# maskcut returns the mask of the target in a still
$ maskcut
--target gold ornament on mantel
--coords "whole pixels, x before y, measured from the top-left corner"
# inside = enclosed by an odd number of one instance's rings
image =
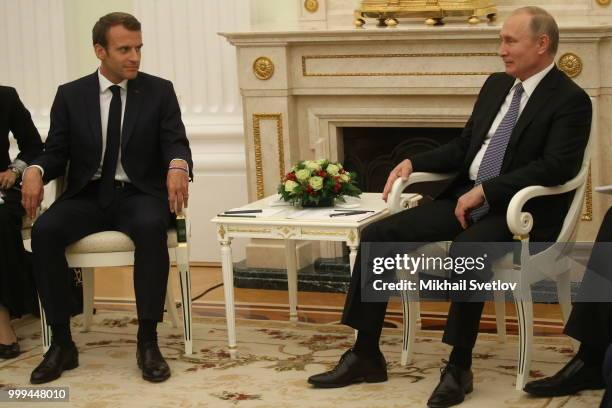
[[[475,25],[481,21],[481,17],[485,17],[489,21],[493,21],[498,13],[492,0],[362,0],[360,6],[355,12],[355,19],[354,24],[356,28],[362,28],[366,23],[365,18],[374,18],[378,20],[377,27],[395,27],[398,23],[398,18],[423,18],[427,25],[443,25],[444,17],[467,17],[468,24]]]
[[[274,65],[271,59],[267,57],[263,56],[257,58],[253,63],[253,71],[256,77],[261,80],[267,80],[271,78],[274,73]]]
[[[558,63],[559,68],[571,78],[574,78],[581,74],[583,68],[583,64],[581,58],[577,55],[573,53],[565,53],[559,58]]]
[[[307,11],[311,13],[315,13],[318,10],[319,6],[318,0],[305,0],[304,3],[304,7]]]

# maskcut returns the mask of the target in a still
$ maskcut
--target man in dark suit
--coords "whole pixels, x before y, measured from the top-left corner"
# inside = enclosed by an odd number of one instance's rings
[[[513,241],[506,223],[507,207],[512,196],[521,189],[530,185],[554,186],[565,183],[578,173],[589,136],[591,117],[591,103],[586,93],[555,67],[554,60],[559,38],[558,28],[551,15],[538,7],[525,7],[517,10],[508,17],[501,31],[500,55],[505,65],[505,72],[491,75],[483,86],[461,136],[434,150],[420,154],[403,161],[390,174],[382,196],[386,200],[393,184],[400,177],[407,179],[413,171],[438,172],[458,172],[448,187],[434,202],[396,214],[371,225],[363,231],[362,242],[428,242],[452,240],[451,256],[459,254],[466,243],[477,247],[479,243]],[[334,370],[310,377],[308,382],[317,387],[340,387],[356,382],[378,382],[387,380],[385,362],[378,345],[388,302],[367,302],[362,297],[361,251],[359,251],[346,301],[342,322],[358,330],[355,346],[344,354]],[[453,346],[449,360],[427,405],[431,407],[445,407],[459,404],[473,388],[473,376],[471,371],[472,349],[476,341],[483,302],[453,302],[450,308],[443,341]],[[560,230],[572,196],[569,194],[533,199],[525,206],[535,219],[531,239],[535,241],[553,241]]]
[[[95,53],[101,64],[97,72],[59,87],[52,107],[50,128],[44,152],[26,171],[22,188],[24,209],[32,215],[42,199],[43,183],[64,175],[67,167],[67,188],[54,204],[37,220],[32,232],[32,245],[34,257],[34,271],[41,301],[52,330],[52,343],[41,364],[32,371],[31,382],[37,384],[51,381],[59,377],[63,370],[78,367],[78,354],[69,330],[69,276],[64,251],[68,245],[90,234],[105,230],[118,230],[128,235],[135,244],[134,283],[139,324],[136,358],[144,379],[153,382],[165,381],[170,375],[170,370],[158,347],[156,325],[163,317],[163,308],[169,269],[169,261],[166,240],[172,212],[178,213],[187,205],[189,180],[192,167],[191,155],[177,99],[171,82],[138,71],[140,62],[142,42],[140,23],[131,15],[124,13],[112,13],[100,18],[93,28],[93,41]]]

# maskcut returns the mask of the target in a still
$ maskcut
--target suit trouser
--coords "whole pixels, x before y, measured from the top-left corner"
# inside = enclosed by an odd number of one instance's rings
[[[565,328],[564,333],[588,345],[594,346],[598,349],[605,349],[612,341],[612,302],[575,302],[570,317]],[[597,296],[596,289],[589,283],[592,281],[603,290],[609,289],[612,278],[612,256],[610,252],[610,244],[597,246],[597,243],[612,242],[612,207],[607,212],[601,225],[591,253],[578,297],[587,298],[592,295]],[[609,299],[612,295],[607,293],[600,297]]]
[[[42,304],[49,324],[68,322],[70,317],[70,298],[71,278],[65,255],[66,247],[86,236],[101,231],[114,230],[122,232],[129,236],[135,245],[134,260],[134,285],[138,318],[159,321],[163,320],[163,309],[169,270],[169,259],[167,247],[167,230],[170,224],[170,214],[168,202],[140,191],[131,184],[116,187],[113,201],[108,208],[101,208],[98,203],[98,182],[93,181],[74,197],[57,201],[38,218],[32,231],[33,270]]]
[[[483,252],[477,247],[477,243],[494,242],[508,242],[512,240],[512,235],[507,226],[505,213],[490,213],[464,230],[456,218],[454,212],[457,203],[456,199],[449,198],[436,200],[428,204],[403,211],[372,224],[364,229],[361,236],[361,242],[397,242],[424,243],[443,241],[453,241],[450,250],[450,257],[455,256],[466,247],[471,247],[472,254]],[[376,336],[380,335],[383,326],[387,302],[364,302],[361,297],[362,273],[361,244],[360,244],[343,313],[342,323]],[[472,301],[452,301],[442,341],[451,345],[472,348],[476,341],[484,302]],[[504,254],[500,253],[495,256],[489,256],[487,264]],[[555,236],[548,228],[545,236]]]

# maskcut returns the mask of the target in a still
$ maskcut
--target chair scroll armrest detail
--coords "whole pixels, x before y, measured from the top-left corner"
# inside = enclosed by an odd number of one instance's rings
[[[522,212],[522,208],[530,199],[542,196],[556,195],[561,194],[575,190],[581,186],[585,182],[586,176],[585,166],[578,175],[566,183],[562,185],[552,187],[536,186],[532,186],[526,187],[518,191],[512,198],[508,206],[507,215],[506,219],[509,229],[517,238],[521,239],[528,236],[533,226],[533,216],[527,212]]]
[[[439,173],[415,172],[409,176],[408,180],[405,181],[399,178],[393,184],[391,192],[388,198],[388,207],[391,214],[393,214],[407,209],[402,206],[402,198],[401,196],[404,189],[413,184],[425,182],[431,182],[447,180],[454,177],[456,173]]]

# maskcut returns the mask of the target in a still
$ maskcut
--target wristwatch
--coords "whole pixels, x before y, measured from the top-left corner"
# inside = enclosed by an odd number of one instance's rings
[[[18,168],[14,167],[9,167],[9,170],[12,172],[18,177],[21,175],[21,171]]]

